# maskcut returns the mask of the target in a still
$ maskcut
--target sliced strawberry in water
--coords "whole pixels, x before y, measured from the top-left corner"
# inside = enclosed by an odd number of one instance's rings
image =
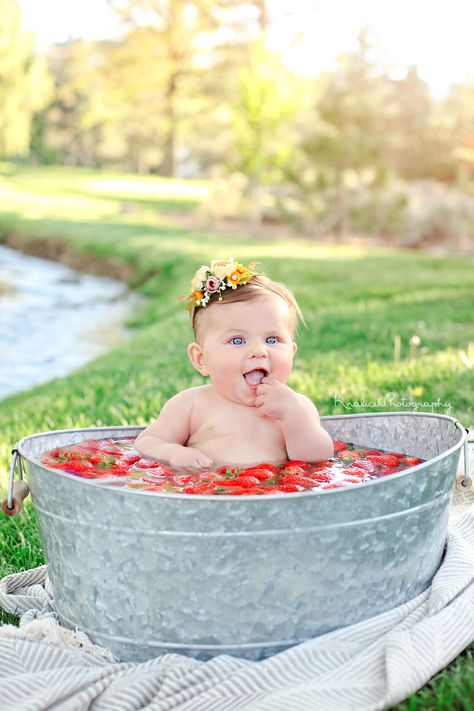
[[[368,473],[366,470],[353,466],[344,469],[342,473],[344,477],[349,476],[354,476],[362,478]]]
[[[221,480],[218,482],[219,486],[231,487],[250,488],[260,485],[260,480],[254,476],[248,475],[246,476],[240,476],[236,478],[228,480]]]
[[[318,486],[318,482],[312,478],[300,476],[295,474],[285,474],[281,477],[279,485],[284,484],[296,484],[304,487],[305,488],[312,488]]]
[[[278,491],[287,492],[296,492],[303,491],[305,487],[299,486],[296,484],[286,483],[288,484],[280,484],[276,487]]]
[[[394,468],[398,467],[399,463],[398,458],[390,454],[383,454],[378,457],[372,457],[372,461],[377,464],[382,465],[386,467]]]
[[[311,479],[313,479],[318,482],[329,482],[333,479],[333,475],[328,473],[318,472],[314,474],[310,474]]]
[[[416,457],[405,456],[401,463],[406,464],[410,466],[414,466],[421,463],[423,461],[422,460]]]
[[[373,461],[369,459],[362,459],[352,462],[352,467],[358,468],[366,472],[372,473],[371,472],[375,471],[375,465]]]
[[[277,471],[273,471],[265,467],[253,468],[246,469],[242,472],[244,475],[251,476],[256,478],[260,481],[263,481],[274,478]]]
[[[344,459],[357,459],[360,457],[360,453],[358,451],[354,450],[346,450],[348,449],[338,452],[338,457]]]
[[[284,469],[286,470],[290,467],[295,466],[304,469],[311,467],[311,465],[309,462],[301,460],[287,460],[284,465]]]
[[[305,476],[306,472],[302,467],[298,466],[285,466],[282,473],[285,475],[294,475]]]
[[[184,487],[183,493],[190,494],[210,494],[214,493],[216,482],[206,482],[204,483],[199,483]]]

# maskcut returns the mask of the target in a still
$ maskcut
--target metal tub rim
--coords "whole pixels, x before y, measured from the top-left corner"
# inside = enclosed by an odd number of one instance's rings
[[[146,425],[123,425],[115,426],[106,426],[82,428],[70,428],[59,430],[53,430],[37,433],[23,437],[17,444],[16,448],[21,456],[45,469],[70,481],[75,481],[82,485],[103,489],[107,488],[102,479],[101,483],[75,476],[65,472],[49,467],[33,456],[24,452],[24,446],[29,441],[45,436],[67,434],[72,432],[85,434],[89,432],[97,433],[114,431],[125,436],[127,431],[141,431],[145,429]],[[371,480],[357,485],[324,490],[320,489],[298,492],[288,492],[283,496],[278,494],[256,495],[244,496],[245,501],[256,502],[271,501],[336,494],[347,495],[354,490],[374,486],[389,485],[391,481],[410,475],[419,468],[425,465],[425,461],[389,476]],[[393,412],[385,411],[373,413],[363,413],[347,415],[341,414],[321,417],[321,422],[342,419],[359,419],[369,417],[389,417],[405,416],[440,419],[452,422],[455,428],[460,430],[462,435],[457,443],[429,460],[434,463],[444,458],[449,454],[461,448],[467,438],[467,431],[458,420],[450,416],[433,413],[402,411]],[[242,503],[242,497],[237,497],[230,494],[214,495],[152,492],[136,489],[113,487],[113,491],[120,495],[134,495],[165,499],[194,500],[204,500],[219,501],[227,503],[231,501]],[[110,482],[117,480],[112,478]]]

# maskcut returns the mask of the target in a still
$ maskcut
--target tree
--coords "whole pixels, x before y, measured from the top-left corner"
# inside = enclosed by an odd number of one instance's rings
[[[109,0],[110,5],[115,8],[128,28],[140,33],[144,43],[149,47],[154,46],[153,52],[157,63],[152,67],[144,54],[135,54],[136,66],[141,66],[145,74],[152,74],[155,84],[147,90],[153,91],[155,115],[160,128],[162,155],[160,173],[171,176],[176,175],[180,125],[188,118],[183,115],[181,98],[193,79],[200,80],[204,71],[212,71],[216,61],[216,56],[224,44],[232,49],[236,42],[246,40],[252,34],[247,22],[232,16],[232,10],[238,7],[250,7],[254,2],[245,3],[240,0]],[[253,23],[258,22],[258,18],[254,18]]]
[[[386,85],[388,89],[387,102],[384,110],[383,123],[383,132],[385,139],[384,156],[392,170],[405,179],[410,180],[428,177],[433,163],[432,128],[432,119],[433,105],[428,86],[419,76],[415,66],[409,66],[405,78],[397,80],[386,79]]]
[[[291,154],[295,143],[292,122],[304,102],[304,83],[300,81],[284,67],[278,54],[265,49],[262,41],[257,41],[254,45],[248,64],[239,71],[238,92],[232,107],[232,124],[234,135],[234,149],[231,159],[231,168],[244,174],[249,180],[249,192],[253,208],[253,218],[260,221],[262,208],[259,202],[260,186],[276,184],[281,181],[285,167],[291,159]]]
[[[317,81],[317,97],[311,125],[306,125],[299,147],[298,153],[287,171],[289,179],[300,188],[302,202],[316,196],[315,203],[322,212],[332,213],[331,228],[342,234],[347,228],[349,207],[348,200],[350,191],[363,182],[370,186],[379,186],[385,179],[387,171],[384,158],[385,137],[383,132],[384,114],[387,96],[387,85],[384,77],[371,60],[367,32],[363,31],[359,38],[359,48],[353,53],[340,56],[335,72],[323,74]]]
[[[5,157],[20,156],[27,154],[29,150],[32,116],[47,103],[51,88],[51,83],[44,60],[34,56],[34,37],[22,30],[20,9],[16,0],[0,0],[0,16],[2,20],[0,27],[0,155]]]

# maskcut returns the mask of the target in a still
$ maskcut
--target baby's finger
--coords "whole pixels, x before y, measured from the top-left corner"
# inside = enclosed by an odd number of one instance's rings
[[[199,465],[203,468],[207,468],[212,466],[213,462],[211,459],[205,456],[200,456],[197,461]]]
[[[275,378],[274,377],[269,375],[270,376],[264,376],[260,382],[260,384],[264,384],[270,386],[274,385],[280,382]]]

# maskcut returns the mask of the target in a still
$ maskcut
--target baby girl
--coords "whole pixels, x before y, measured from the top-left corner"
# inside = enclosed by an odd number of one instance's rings
[[[202,266],[193,277],[190,294],[186,299],[191,315],[195,341],[188,346],[187,352],[193,366],[200,374],[210,378],[210,383],[181,391],[165,403],[158,418],[138,436],[135,446],[142,455],[169,463],[171,467],[182,470],[198,470],[224,464],[247,466],[263,462],[278,463],[288,458],[315,462],[333,457],[333,444],[330,436],[321,425],[317,409],[310,399],[287,386],[297,346],[294,339],[297,324],[301,311],[292,293],[282,284],[254,271],[254,265],[244,266],[232,259],[211,261],[210,266]]]

